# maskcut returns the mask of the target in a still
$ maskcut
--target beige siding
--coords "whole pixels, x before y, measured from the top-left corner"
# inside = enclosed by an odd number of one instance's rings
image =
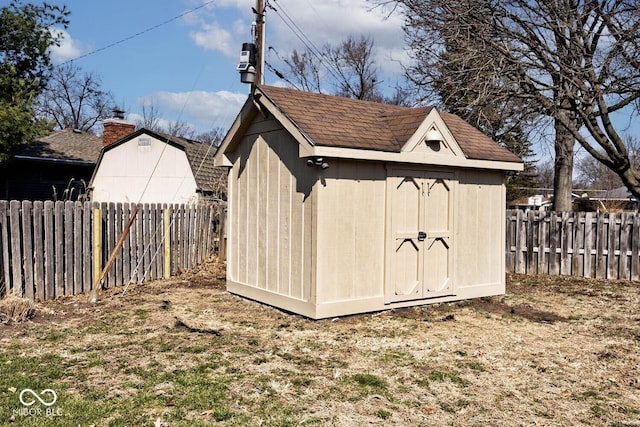
[[[249,128],[237,150],[230,176],[230,182],[228,279],[233,282],[301,300],[309,300],[312,287],[311,242],[313,210],[312,180],[305,180],[299,169],[306,168],[304,160],[297,157],[297,144],[276,122],[258,119]]]
[[[322,176],[321,184],[318,188],[317,251],[315,258],[317,264],[318,304],[324,303],[384,296],[385,189],[386,175],[384,164],[372,162],[354,162],[346,160],[331,159],[329,170],[316,169]]]
[[[504,212],[505,198],[503,180],[503,174],[499,172],[485,172],[467,171],[460,173],[459,193],[457,212],[456,254],[455,261],[459,288],[496,284],[504,283]],[[461,290],[461,296],[468,297],[465,290]]]

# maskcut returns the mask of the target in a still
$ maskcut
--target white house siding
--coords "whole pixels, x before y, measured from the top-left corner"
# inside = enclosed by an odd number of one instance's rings
[[[181,203],[194,202],[196,191],[196,183],[185,153],[182,150],[144,134],[104,152],[100,165],[93,180],[92,200],[100,202]],[[149,145],[138,145],[141,139],[146,141]]]

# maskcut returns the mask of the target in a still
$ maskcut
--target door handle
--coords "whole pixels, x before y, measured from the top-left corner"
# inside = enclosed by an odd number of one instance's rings
[[[425,232],[421,231],[418,234],[418,240],[420,241],[424,241],[426,239],[427,235]]]

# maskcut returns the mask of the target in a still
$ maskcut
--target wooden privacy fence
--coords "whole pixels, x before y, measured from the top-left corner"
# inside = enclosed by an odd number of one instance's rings
[[[600,214],[589,212],[548,212],[508,210],[506,217],[506,269],[514,273],[565,275],[602,278],[638,280],[640,272],[640,216],[634,213],[616,213]]]
[[[135,208],[134,204],[99,204],[90,202],[14,201],[0,201],[0,299],[7,293],[42,301],[65,295],[73,295],[92,290],[124,230]],[[221,238],[224,223],[223,206],[215,204],[177,205],[140,204],[138,212],[103,282],[103,287],[113,287],[135,282],[165,278],[182,269],[191,268],[221,247],[225,240]]]

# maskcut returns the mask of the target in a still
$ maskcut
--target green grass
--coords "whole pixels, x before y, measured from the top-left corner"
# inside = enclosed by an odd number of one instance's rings
[[[383,390],[387,388],[387,384],[385,380],[377,376],[372,374],[365,373],[363,374],[356,374],[352,376],[353,381],[354,381],[361,386],[366,387],[373,389]]]

